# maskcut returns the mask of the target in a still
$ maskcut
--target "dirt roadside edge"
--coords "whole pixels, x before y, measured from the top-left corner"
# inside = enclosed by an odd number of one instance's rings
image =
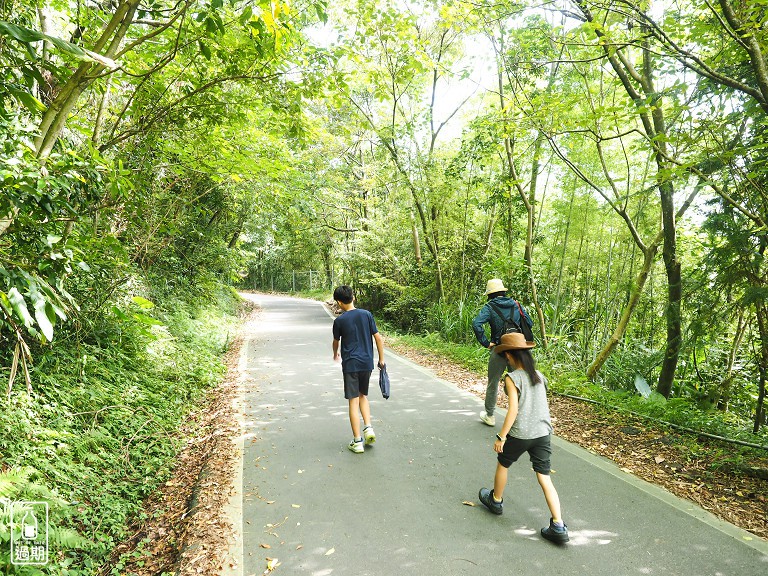
[[[111,575],[116,568],[122,576],[155,576],[159,574],[172,574],[176,576],[242,576],[242,510],[241,480],[243,451],[241,389],[248,384],[246,339],[259,315],[259,309],[247,302],[241,327],[223,358],[226,368],[225,376],[218,386],[207,391],[198,409],[190,413],[179,435],[186,440],[176,459],[171,476],[144,505],[145,520],[135,523],[133,533],[116,547],[109,563],[100,569],[99,576]]]

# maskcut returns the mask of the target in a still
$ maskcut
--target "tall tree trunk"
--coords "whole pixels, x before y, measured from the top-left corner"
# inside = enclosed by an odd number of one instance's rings
[[[411,228],[412,234],[415,261],[420,268],[422,264],[422,258],[420,245],[419,232],[416,222],[416,219],[412,209],[410,213]]]
[[[632,316],[638,304],[658,249],[660,242],[656,242],[646,248],[643,252],[643,263],[631,289],[630,296],[624,308],[620,319],[611,336],[589,366],[587,372],[587,377],[592,381],[610,355],[623,338],[625,334]]]
[[[83,91],[94,81],[105,68],[104,64],[85,61],[81,63],[43,115],[39,128],[39,134],[35,142],[37,156],[44,159],[50,154],[64,127],[71,111],[74,107]],[[111,20],[104,29],[101,36],[94,45],[93,52],[99,54],[106,48],[105,56],[110,59],[115,55],[132,22],[140,0],[125,0],[119,4]]]
[[[766,421],[765,399],[766,393],[766,381],[768,378],[768,308],[764,301],[758,300],[755,303],[761,346],[758,362],[759,366],[759,373],[758,396],[756,403],[753,433],[757,434],[760,428]]]
[[[737,324],[726,367],[725,376],[721,382],[718,397],[717,409],[727,413],[730,400],[733,380],[733,369],[741,342],[744,334],[746,330],[747,324],[744,320],[744,309],[740,310]]]
[[[537,286],[534,272],[533,255],[533,248],[535,225],[535,205],[541,153],[544,138],[540,133],[535,140],[531,169],[531,179],[528,196],[523,198],[526,206],[528,220],[527,227],[525,254],[525,259],[528,272],[531,296],[538,319],[540,333],[542,346],[546,349],[548,344],[544,315],[538,299]]]
[[[40,31],[46,35],[50,35],[49,17],[44,7],[38,6],[37,10],[40,27]],[[39,65],[41,70],[46,70],[47,68],[49,57],[48,41],[44,40],[42,43],[42,48],[40,56],[40,61]],[[37,85],[37,81],[35,81],[35,87],[33,87],[33,93],[37,92],[41,101],[47,103],[49,94],[48,86]]]
[[[570,231],[570,227],[575,197],[575,185],[572,190],[569,206],[565,232],[560,259],[556,284],[556,295],[554,317],[552,321],[553,325],[557,328],[560,314],[560,309],[561,289],[564,264],[568,243]]]
[[[104,93],[101,100],[94,126],[93,133],[91,140],[95,147],[98,148],[101,138],[104,122],[104,118],[109,102],[112,78],[108,76],[105,82]]]
[[[677,258],[674,223],[671,228],[665,227],[664,233],[665,237],[664,242],[663,256],[667,278],[666,333],[666,346],[662,368],[659,378],[657,388],[658,392],[668,398],[671,393],[676,369],[679,357],[682,334],[681,322],[682,318],[681,306],[682,292],[681,266]]]
[[[241,213],[236,226],[233,232],[229,243],[228,244],[228,249],[235,249],[237,242],[241,235],[247,219],[249,214],[247,213]]]
[[[654,140],[655,154],[658,172],[664,240],[663,245],[663,259],[667,276],[667,300],[666,315],[667,333],[665,354],[657,387],[658,392],[668,399],[671,393],[679,357],[682,338],[682,315],[681,311],[682,289],[681,264],[677,257],[676,234],[676,223],[674,203],[674,186],[665,174],[673,168],[668,158],[668,150],[665,137],[667,133],[665,118],[660,96],[657,97],[653,81],[653,73],[650,50],[644,45],[643,60],[643,84],[647,93],[653,94],[655,100],[652,113],[653,129]]]
[[[487,257],[493,242],[493,232],[496,224],[497,218],[497,207],[495,203],[494,203],[491,209],[491,213],[488,218],[488,222],[486,228],[484,236],[483,259]]]

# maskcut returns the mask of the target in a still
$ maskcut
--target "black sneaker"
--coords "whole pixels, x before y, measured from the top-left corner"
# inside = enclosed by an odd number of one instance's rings
[[[496,502],[493,497],[493,491],[486,488],[482,488],[479,492],[479,498],[482,503],[493,513],[499,515],[503,514],[503,498],[501,502]]]
[[[564,523],[562,526],[555,526],[551,518],[550,520],[549,526],[541,529],[541,536],[548,540],[555,543],[562,544],[569,541],[569,537],[567,527]]]

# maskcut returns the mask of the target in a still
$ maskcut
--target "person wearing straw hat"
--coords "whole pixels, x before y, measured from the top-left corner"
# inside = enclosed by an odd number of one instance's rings
[[[561,545],[569,540],[567,527],[562,520],[559,496],[550,477],[551,435],[553,431],[547,397],[547,379],[537,370],[531,350],[536,343],[527,341],[521,333],[502,334],[499,344],[493,349],[496,354],[504,358],[510,369],[504,378],[504,389],[509,401],[508,410],[500,431],[496,436],[493,448],[497,455],[497,466],[492,489],[480,488],[479,499],[492,513],[499,515],[503,513],[503,494],[507,483],[509,466],[527,452],[551,515],[549,526],[541,529],[541,537]]]
[[[534,325],[526,310],[515,299],[507,297],[507,290],[501,279],[495,278],[487,282],[486,291],[487,301],[472,322],[472,328],[477,339],[480,344],[492,352],[489,356],[487,376],[487,385],[485,399],[485,409],[480,415],[481,421],[489,426],[495,426],[495,411],[500,380],[507,367],[503,357],[493,353],[494,346],[498,343],[504,329],[505,320],[509,319],[520,327],[523,321],[529,326]],[[486,334],[484,324],[488,324],[490,331],[490,339]]]

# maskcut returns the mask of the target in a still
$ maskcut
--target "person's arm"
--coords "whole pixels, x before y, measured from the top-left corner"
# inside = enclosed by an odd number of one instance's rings
[[[483,326],[484,324],[489,323],[490,317],[488,306],[483,306],[483,307],[478,314],[472,321],[472,328],[477,340],[483,347],[488,348],[492,346],[486,335]]]
[[[381,368],[385,365],[384,354],[384,347],[383,340],[379,332],[376,332],[373,336],[374,340],[376,344],[378,355],[378,367]]]
[[[509,400],[507,413],[498,436],[500,436],[501,440],[497,437],[494,443],[494,451],[498,453],[502,453],[507,436],[513,425],[518,413],[519,405],[518,391],[510,375],[505,375],[504,382],[505,391]]]
[[[333,358],[334,361],[339,361],[340,357],[339,352],[341,336],[341,326],[339,320],[340,316],[333,320],[332,331],[333,340],[332,344]]]

